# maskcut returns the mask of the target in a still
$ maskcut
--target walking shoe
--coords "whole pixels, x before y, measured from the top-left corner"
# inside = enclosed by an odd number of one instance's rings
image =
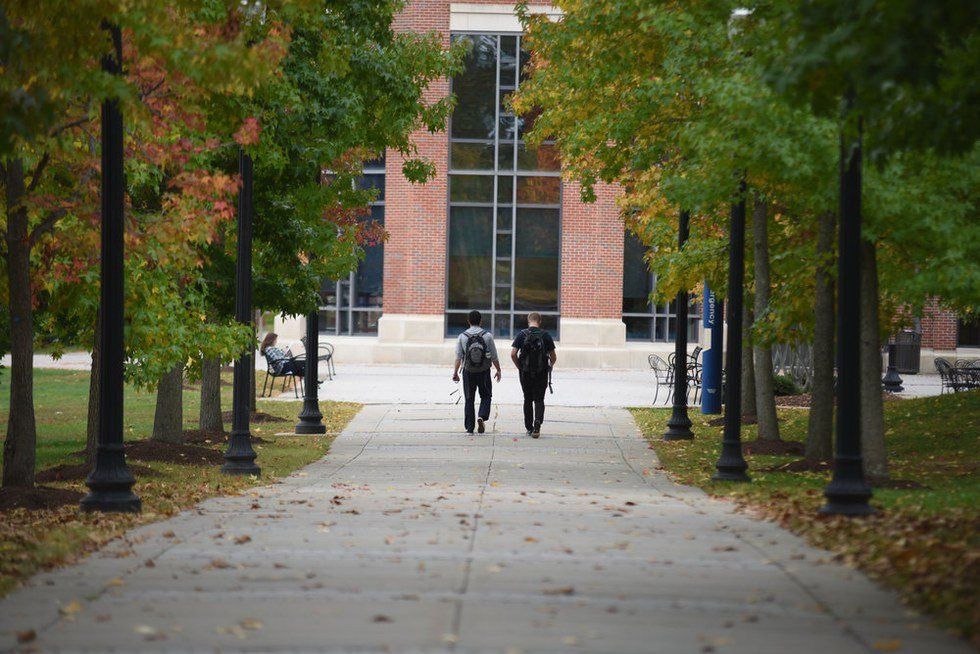
[[[540,423],[535,423],[534,426],[532,433],[532,438],[539,438],[540,434],[540,427],[541,427]]]
[[[485,426],[484,419],[482,418],[478,418],[477,422],[478,428],[478,433],[482,433],[481,434],[485,432]]]
[[[467,429],[469,430],[466,430],[466,433],[471,435],[475,432],[471,429]]]
[[[527,435],[530,437],[533,437],[533,429],[528,429],[527,431]]]

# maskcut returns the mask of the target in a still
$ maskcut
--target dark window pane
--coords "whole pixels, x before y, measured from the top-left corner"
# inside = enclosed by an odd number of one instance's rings
[[[366,169],[372,169],[379,168],[384,169],[385,167],[386,160],[384,155],[374,159],[366,160],[362,166]]]
[[[518,170],[529,171],[539,170],[544,171],[560,171],[560,163],[558,157],[557,147],[552,144],[543,144],[535,148],[527,148],[522,142],[518,149],[518,153],[517,166]]]
[[[336,306],[337,296],[337,284],[335,280],[323,280],[320,293],[321,305],[329,305]]]
[[[497,314],[494,319],[493,332],[496,339],[511,339],[510,318],[509,314]]]
[[[667,317],[659,317],[655,319],[655,327],[654,340],[658,342],[668,342]]]
[[[965,347],[980,347],[980,317],[975,317],[970,320],[959,319],[958,323],[958,345]]]
[[[493,203],[493,175],[450,175],[449,180],[451,202],[470,202]]]
[[[512,141],[517,138],[519,127],[522,123],[521,119],[511,114],[502,114],[499,117],[499,136],[501,143],[508,141]]]
[[[524,82],[528,77],[528,72],[526,69],[530,59],[530,52],[523,47],[523,39],[522,42],[520,51],[519,72],[519,76],[520,82]]]
[[[512,227],[513,217],[513,209],[510,207],[497,208],[497,228],[498,232],[506,231],[510,231]]]
[[[494,143],[468,143],[452,142],[451,147],[451,168],[457,170],[493,170],[494,164]]]
[[[559,324],[558,316],[554,315],[543,315],[541,318],[541,328],[546,331],[557,341],[559,337],[559,332],[558,328]],[[514,313],[514,325],[515,333],[520,330],[528,328],[527,316],[527,312]]]
[[[447,336],[457,336],[468,328],[468,317],[466,313],[449,313],[447,316]]]
[[[495,304],[495,308],[499,310],[510,310],[510,293],[509,278],[508,283],[505,287],[498,286],[496,289]]]
[[[514,147],[513,143],[505,143],[501,142],[498,147],[498,169],[502,171],[512,171],[514,168]],[[506,201],[511,202],[510,197]]]
[[[636,340],[649,341],[651,338],[651,327],[652,319],[639,317],[624,317],[623,320],[626,326],[626,332],[627,340]]]
[[[651,311],[650,300],[650,294],[652,290],[652,278],[644,258],[646,248],[638,238],[632,233],[626,233],[625,238],[624,264],[623,301],[623,313],[647,313]]]
[[[512,243],[510,234],[498,234],[496,246],[497,250],[497,257],[505,257],[509,258],[511,255],[511,245]]]
[[[330,309],[332,310],[320,311],[319,315],[318,325],[320,332],[324,332],[330,334],[337,334],[336,322],[337,314],[336,310]]]
[[[492,249],[493,230],[492,209],[479,207],[451,207],[450,212],[449,241],[449,267],[448,271],[449,287],[448,297],[450,309],[488,309],[491,301]]]
[[[509,286],[511,281],[511,269],[509,257],[509,252],[506,259],[498,259],[497,262],[495,276],[496,283],[499,285],[505,285]]]
[[[514,178],[511,176],[497,176],[497,198],[498,204],[513,204],[513,188]]]
[[[378,321],[381,315],[381,311],[355,311],[352,315],[352,333],[357,334],[377,334],[378,330]]]
[[[556,205],[560,203],[560,177],[517,177],[517,204],[552,204]]]
[[[451,136],[458,138],[493,138],[496,102],[495,84],[496,80],[496,37],[488,36],[469,35],[459,38],[473,44],[464,62],[465,67],[462,73],[453,78],[452,90],[457,99],[451,122]]]
[[[558,275],[560,222],[559,211],[555,209],[518,209],[515,239],[514,285],[515,309],[557,311],[558,307]]]
[[[516,36],[500,36],[500,82],[502,86],[512,86],[516,84],[517,59],[517,40]]]
[[[380,201],[384,201],[385,175],[381,174],[366,174],[357,179],[357,188],[362,190],[371,189],[377,189],[377,193],[376,200]]]
[[[383,277],[383,244],[365,248],[365,256],[358,266],[355,278],[355,291],[354,306],[361,307],[382,307]]]

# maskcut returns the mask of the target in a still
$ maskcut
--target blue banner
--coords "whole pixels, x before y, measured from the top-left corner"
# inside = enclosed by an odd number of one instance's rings
[[[720,414],[722,405],[723,338],[724,334],[723,306],[705,282],[702,314],[703,314],[703,328],[710,333],[710,346],[701,353],[702,363],[702,380],[701,413],[706,414]]]

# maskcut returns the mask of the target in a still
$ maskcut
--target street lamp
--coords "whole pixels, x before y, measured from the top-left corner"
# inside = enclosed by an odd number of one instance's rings
[[[896,364],[897,350],[897,344],[893,337],[887,345],[887,367],[885,375],[882,379],[882,383],[885,391],[893,393],[899,393],[903,391],[902,379],[898,372]]]
[[[248,347],[235,362],[233,385],[233,417],[229,445],[224,455],[226,463],[220,468],[224,474],[237,475],[258,475],[262,470],[254,463],[257,455],[252,447],[249,423],[249,403],[250,393],[249,384],[253,382],[254,333]],[[253,164],[250,156],[240,147],[239,154],[239,167],[241,179],[237,223],[238,228],[235,312],[238,323],[251,327],[252,301],[252,255],[253,203]]]
[[[688,416],[687,397],[688,384],[687,365],[687,331],[689,295],[687,289],[683,288],[678,291],[676,299],[676,318],[674,372],[674,390],[671,416],[667,423],[668,427],[663,437],[665,441],[694,439],[691,429],[691,422]],[[679,217],[678,242],[679,252],[683,247],[689,237],[689,228],[690,212],[682,210]]]
[[[859,118],[856,138],[849,142],[842,131],[840,139],[840,169],[838,285],[837,385],[836,442],[833,478],[824,491],[827,502],[819,511],[824,514],[865,515],[875,513],[869,502],[871,490],[865,482],[861,446],[860,391],[860,341],[861,201],[861,127]],[[853,103],[853,95],[849,94],[846,101],[848,113]]]
[[[101,249],[100,326],[99,335],[101,355],[98,383],[99,423],[95,467],[85,480],[90,492],[79,502],[82,511],[137,512],[141,511],[141,499],[131,491],[135,481],[126,465],[123,438],[124,361],[124,219],[123,120],[118,100],[106,98],[101,107]],[[122,55],[121,32],[119,26],[104,24],[112,38],[113,54],[103,56],[101,64],[104,71],[113,75],[120,75],[122,71]]]
[[[748,466],[742,453],[741,434],[741,371],[745,228],[746,205],[745,200],[746,185],[743,179],[740,185],[738,202],[731,206],[729,236],[728,306],[727,316],[728,346],[726,352],[724,393],[725,397],[724,426],[721,455],[716,463],[716,471],[712,480],[744,482],[751,480],[746,472]]]
[[[318,388],[319,384],[318,375],[318,311],[311,311],[306,318],[306,333],[305,346],[306,352],[304,394],[304,403],[295,430],[295,434],[324,434],[326,429],[322,422],[322,414],[319,407],[318,396]]]

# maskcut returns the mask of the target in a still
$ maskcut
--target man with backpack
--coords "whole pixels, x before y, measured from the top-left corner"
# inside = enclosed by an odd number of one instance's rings
[[[518,370],[524,398],[524,420],[528,435],[535,439],[539,437],[544,414],[544,398],[546,390],[550,387],[551,370],[557,359],[555,344],[550,334],[540,328],[541,318],[539,313],[533,312],[528,315],[528,328],[519,333],[512,344],[511,358]]]
[[[453,381],[458,382],[460,378],[460,368],[462,367],[463,390],[465,402],[464,413],[464,425],[467,433],[473,434],[475,425],[479,433],[485,433],[485,422],[489,419],[492,393],[492,387],[490,369],[492,365],[496,370],[496,379],[499,383],[501,376],[501,370],[496,348],[492,334],[481,327],[482,317],[479,311],[473,310],[468,315],[469,328],[460,335],[457,341]],[[475,416],[475,394],[479,390],[480,400],[479,414]]]

